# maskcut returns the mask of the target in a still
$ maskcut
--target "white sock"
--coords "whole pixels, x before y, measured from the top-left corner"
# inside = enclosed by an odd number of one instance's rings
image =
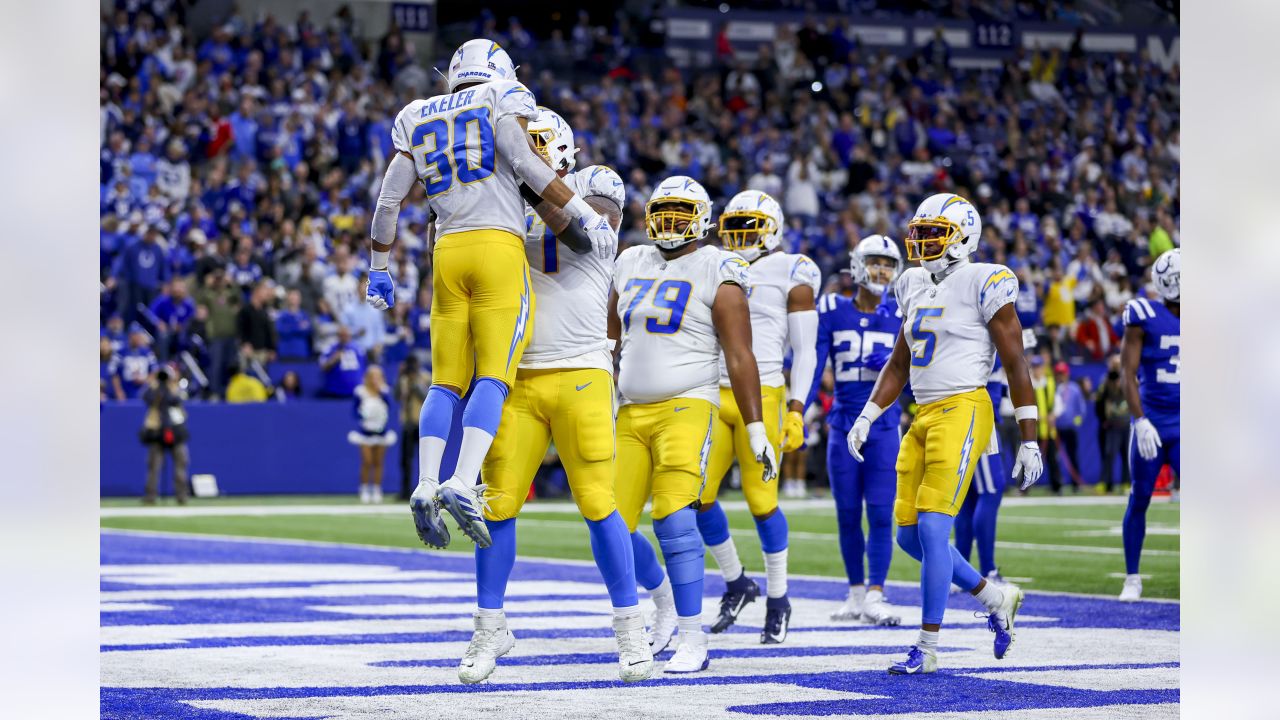
[[[1140,574],[1126,574],[1126,582],[1133,582],[1141,584],[1141,578]]]
[[[849,587],[848,597],[848,601],[853,604],[862,605],[865,601],[867,596],[866,585],[855,585]]]
[[[424,479],[438,484],[440,467],[446,444],[446,439],[429,436],[424,436],[419,439],[419,455],[420,481]]]
[[[866,604],[871,604],[877,602],[883,602],[884,600],[883,592],[879,590],[868,590],[864,599]]]
[[[470,486],[476,484],[482,464],[494,440],[494,436],[477,427],[464,427],[463,435],[454,476],[461,479],[465,485]]]
[[[787,560],[788,550],[784,549],[775,553],[763,553],[767,585],[766,594],[768,598],[781,598],[787,594]]]
[[[664,575],[662,582],[656,588],[650,589],[648,591],[656,606],[660,608],[674,608],[674,599],[673,590],[668,577]]]
[[[939,636],[939,631],[929,631],[921,630],[918,637],[917,646],[923,649],[933,650],[936,654]]]
[[[994,583],[987,581],[983,587],[975,596],[990,612],[995,612],[1003,604],[1004,598],[1003,591]]]
[[[703,635],[700,615],[691,617],[678,617],[679,636],[688,640],[693,640]]]
[[[727,582],[736,580],[742,576],[744,569],[739,557],[736,546],[733,540],[730,538],[722,543],[708,547],[721,571],[723,579]]]

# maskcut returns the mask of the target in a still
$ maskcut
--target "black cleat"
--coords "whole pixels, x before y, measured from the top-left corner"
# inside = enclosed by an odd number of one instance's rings
[[[746,576],[745,572],[737,579],[727,583],[727,588],[721,599],[719,615],[715,622],[710,629],[711,633],[720,633],[732,626],[743,609],[761,595],[758,583]]]
[[[791,607],[787,596],[779,598],[767,598],[766,606],[767,610],[763,629],[760,640],[762,644],[778,644],[783,642],[787,637],[791,612]]]

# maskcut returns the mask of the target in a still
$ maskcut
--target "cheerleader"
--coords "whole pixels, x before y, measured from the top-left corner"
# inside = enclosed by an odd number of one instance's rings
[[[354,393],[355,411],[358,427],[348,434],[348,441],[360,448],[361,458],[360,483],[360,499],[362,503],[381,503],[384,460],[387,448],[397,443],[397,433],[389,427],[391,396],[381,368],[372,364],[365,372],[362,384],[356,387]]]

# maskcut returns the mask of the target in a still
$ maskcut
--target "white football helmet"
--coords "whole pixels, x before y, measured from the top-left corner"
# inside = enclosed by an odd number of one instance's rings
[[[454,92],[460,84],[479,82],[483,83],[498,80],[516,80],[515,67],[507,53],[497,43],[487,39],[472,39],[462,44],[452,56],[446,78],[450,93]]]
[[[885,235],[871,235],[861,240],[851,254],[849,272],[854,283],[865,287],[875,294],[882,295],[887,287],[892,285],[902,270],[904,262],[895,242]],[[892,274],[887,283],[873,283],[865,260],[870,257],[883,257],[891,259],[894,264]]]
[[[712,204],[707,192],[698,182],[688,176],[678,175],[665,179],[654,189],[646,206],[646,224],[648,237],[659,247],[666,250],[672,250],[706,237],[713,225],[711,220]]]
[[[928,197],[919,205],[913,218],[909,221],[906,241],[907,259],[920,262],[921,266],[934,275],[943,275],[952,268],[968,261],[968,257],[976,251],[982,229],[982,220],[977,210],[966,198],[950,193],[940,193]]]
[[[546,159],[555,171],[571,172],[575,166],[575,155],[578,150],[574,145],[574,134],[568,123],[557,113],[545,107],[538,106],[539,114],[538,118],[528,123],[527,128],[535,149]]]
[[[780,245],[784,228],[784,215],[779,203],[767,193],[755,190],[746,190],[735,195],[729,202],[718,223],[719,233],[724,249],[734,252],[750,263],[765,253],[770,252]]]
[[[1180,302],[1180,248],[1175,248],[1161,254],[1152,266],[1152,281],[1158,293],[1164,301],[1175,302]]]

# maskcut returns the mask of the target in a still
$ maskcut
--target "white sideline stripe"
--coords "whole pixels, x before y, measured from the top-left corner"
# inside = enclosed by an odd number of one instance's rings
[[[1122,536],[1123,532],[1122,526],[1116,525],[1106,529],[1090,530],[1067,531],[1063,534],[1069,537],[1111,537]],[[1180,528],[1161,525],[1148,525],[1146,529],[1146,535],[1180,536]]]
[[[225,541],[291,545],[303,547],[343,547],[394,553],[421,553],[458,558],[459,553],[425,548],[402,548],[360,543],[308,540],[289,538],[269,538],[211,533],[189,533],[149,530],[133,530],[102,528],[99,533],[127,536],[152,537],[201,538]],[[545,564],[563,564],[595,568],[595,562],[587,560],[520,556],[518,561]],[[1033,592],[1038,595],[1103,599],[1114,599],[1114,595],[1037,589]],[[825,581],[839,580],[842,576],[829,576],[789,573],[789,577],[802,580]],[[918,582],[887,580],[886,585],[908,588],[918,587]],[[1143,602],[1179,605],[1181,600],[1158,598],[1143,598]]]
[[[106,601],[100,603],[100,612],[127,612],[150,611],[167,611],[171,609],[170,606],[147,603],[137,602],[114,602]]]

